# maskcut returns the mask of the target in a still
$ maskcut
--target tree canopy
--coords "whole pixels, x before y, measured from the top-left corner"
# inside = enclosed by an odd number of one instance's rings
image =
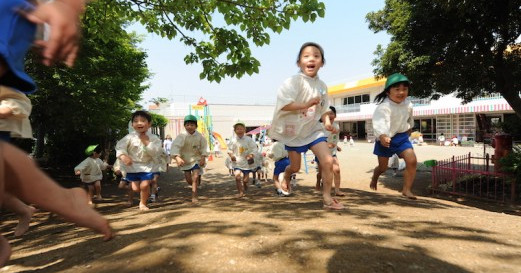
[[[226,76],[239,78],[246,74],[251,75],[259,71],[260,62],[253,56],[250,49],[251,45],[262,46],[270,43],[270,31],[274,33],[280,33],[285,29],[289,29],[292,22],[301,18],[304,22],[313,21],[319,17],[324,17],[325,11],[325,5],[317,0],[212,0],[200,1],[178,0],[117,0],[113,1],[104,1],[103,11],[113,12],[132,21],[137,21],[144,25],[148,31],[170,39],[176,39],[194,50],[183,58],[187,64],[200,63],[203,68],[199,78],[219,82]]]
[[[149,87],[144,84],[150,74],[146,65],[146,54],[136,47],[140,39],[133,34],[127,34],[123,29],[125,21],[113,14],[97,12],[102,2],[94,2],[89,6],[83,21],[84,26],[80,54],[74,68],[59,67],[44,67],[38,60],[37,54],[33,54],[28,60],[28,71],[38,83],[38,91],[30,96],[34,106],[31,116],[32,124],[38,125],[35,129],[38,141],[43,144],[44,136],[47,141],[46,149],[57,161],[73,159],[83,155],[83,151],[87,145],[98,143],[106,147],[127,133],[127,126],[131,113],[135,110],[143,92]],[[106,20],[115,31],[109,37],[103,36],[103,32],[94,31],[101,28]],[[38,150],[36,156],[42,156],[42,150]],[[36,145],[41,149],[43,145]]]
[[[377,57],[373,62],[376,76],[387,76],[396,72],[401,72],[408,76],[413,83],[412,94],[419,97],[431,97],[436,99],[441,95],[455,92],[457,96],[467,102],[485,93],[499,92],[508,102],[517,114],[521,118],[521,47],[519,41],[521,33],[521,0],[473,1],[456,1],[436,0],[432,1],[412,0],[387,0],[384,9],[367,14],[366,18],[369,23],[369,28],[375,32],[386,31],[391,35],[391,41],[387,48],[378,45],[375,53]]]

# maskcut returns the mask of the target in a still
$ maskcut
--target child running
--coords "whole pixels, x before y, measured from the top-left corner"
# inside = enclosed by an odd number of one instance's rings
[[[329,105],[327,94],[327,85],[318,78],[318,72],[325,62],[324,52],[321,46],[310,41],[301,46],[297,59],[297,64],[300,69],[300,73],[286,80],[278,91],[277,102],[274,113],[272,126],[269,133],[270,138],[278,140],[284,144],[289,156],[290,164],[285,170],[284,178],[281,184],[283,190],[290,192],[290,183],[291,175],[299,171],[301,163],[301,154],[310,149],[320,161],[323,181],[323,207],[327,209],[340,210],[344,208],[337,200],[331,197],[331,189],[333,177],[333,160],[326,141],[325,129],[332,132],[333,128],[328,115]],[[323,119],[324,127],[320,124],[319,119]]]
[[[333,163],[334,183],[335,189],[334,191],[336,196],[345,196],[345,193],[340,190],[341,179],[339,161],[337,157],[337,152],[340,152],[342,149],[338,146],[339,138],[339,124],[334,122],[336,115],[336,107],[330,106],[329,118],[333,124],[334,129],[332,132],[328,131],[325,131],[327,136],[327,144],[330,150],[331,154],[333,158]],[[317,162],[318,169],[317,176],[316,190],[320,190],[322,186],[321,181],[322,173],[319,162],[318,158],[315,158],[315,162]]]
[[[93,205],[92,201],[95,195],[97,200],[101,200],[101,181],[103,177],[102,171],[106,169],[109,165],[105,162],[104,162],[99,158],[101,154],[101,147],[98,145],[91,145],[86,148],[85,153],[88,157],[75,167],[74,170],[76,175],[80,175],[81,180],[85,185],[88,195],[88,204]]]
[[[284,144],[283,144],[275,139],[273,139],[273,144],[267,154],[269,158],[271,158],[274,162],[275,167],[273,173],[273,179],[276,190],[277,195],[282,197],[286,197],[290,195],[290,193],[282,189],[281,185],[279,181],[279,175],[285,172],[286,167],[290,165],[290,162],[288,157],[288,153],[285,148]]]
[[[172,147],[172,155],[178,166],[184,173],[186,182],[192,187],[192,203],[198,203],[198,189],[200,186],[200,177],[202,169],[205,166],[206,162],[205,158],[209,155],[207,142],[205,137],[201,133],[197,131],[198,124],[197,123],[197,117],[193,115],[187,115],[184,119],[184,125],[185,131],[178,135],[173,142]]]
[[[411,142],[409,140],[409,134],[414,125],[412,103],[407,99],[408,95],[410,82],[407,77],[396,72],[388,77],[383,91],[375,97],[375,101],[378,105],[373,115],[373,127],[376,138],[374,153],[378,158],[378,165],[374,170],[370,185],[370,189],[377,190],[377,184],[379,176],[387,170],[389,158],[396,154],[405,161],[406,167],[404,173],[404,183],[402,191],[402,195],[410,199],[417,199],[411,191],[411,189],[415,178],[417,161]]]
[[[132,114],[131,118],[133,131],[127,135],[116,144],[116,155],[124,165],[127,180],[131,182],[131,187],[134,192],[140,192],[140,198],[139,209],[142,211],[148,211],[147,203],[150,193],[150,186],[154,177],[154,160],[163,152],[160,138],[147,131],[151,126],[151,115],[145,111],[137,111]]]
[[[249,178],[249,173],[250,173],[254,163],[254,154],[257,148],[257,146],[253,140],[253,139],[245,135],[246,131],[246,127],[244,123],[239,121],[233,126],[236,137],[232,139],[228,148],[228,154],[232,162],[238,195],[239,198],[244,197],[247,190]]]

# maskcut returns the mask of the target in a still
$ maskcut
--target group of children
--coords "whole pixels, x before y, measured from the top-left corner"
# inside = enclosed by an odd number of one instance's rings
[[[315,155],[315,161],[318,167],[316,189],[322,191],[324,209],[340,210],[345,207],[331,194],[334,185],[334,196],[346,196],[340,189],[340,164],[336,155],[341,149],[338,145],[340,128],[334,121],[336,117],[336,109],[329,105],[325,83],[319,79],[317,73],[325,62],[323,49],[317,43],[306,43],[300,49],[297,62],[301,72],[285,81],[279,90],[271,128],[268,133],[274,144],[264,153],[250,136],[246,136],[246,125],[240,120],[233,125],[234,136],[228,144],[228,152],[227,165],[235,179],[238,197],[244,197],[249,186],[250,173],[265,173],[267,168],[266,157],[273,159],[273,182],[278,196],[290,196],[292,191],[291,178],[301,169],[301,154],[310,149]],[[378,157],[378,165],[374,170],[370,185],[371,189],[376,190],[379,176],[387,170],[389,160],[394,154],[405,160],[403,196],[412,199],[416,198],[411,191],[416,172],[416,157],[408,137],[413,126],[412,111],[412,104],[407,100],[409,84],[408,78],[399,73],[389,76],[384,89],[375,99],[378,105],[373,116],[373,126],[377,139],[373,153]],[[129,134],[116,145],[117,157],[123,163],[120,168],[124,169],[132,190],[141,194],[139,208],[148,211],[147,203],[150,193],[150,186],[157,183],[157,171],[153,167],[157,158],[164,154],[159,138],[149,133],[150,121],[146,112],[138,111],[132,115],[132,125],[135,131]],[[184,173],[186,181],[192,189],[192,202],[198,203],[198,190],[201,186],[201,177],[209,152],[207,141],[197,130],[197,117],[188,114],[184,120],[185,131],[177,136],[171,143],[171,155],[177,165]],[[89,189],[89,196],[94,196],[96,181],[93,190]],[[92,156],[96,156],[96,150]]]
[[[59,186],[42,172],[26,154],[6,142],[13,135],[27,133],[27,117],[30,112],[30,103],[24,95],[35,90],[34,82],[23,70],[23,56],[34,39],[35,23],[50,23],[51,35],[49,42],[42,42],[44,63],[49,65],[56,61],[63,61],[69,65],[73,64],[77,51],[78,18],[84,7],[84,0],[55,1],[36,7],[23,0],[0,1],[0,115],[4,123],[10,125],[0,130],[0,167],[0,203],[7,207],[10,199],[16,204],[13,211],[29,209],[28,203],[59,214],[67,220],[92,229],[104,235],[105,240],[111,239],[114,235],[107,221],[89,206],[94,198],[101,198],[100,177],[101,170],[109,166],[98,158],[101,151],[98,145],[88,146],[85,152],[88,157],[75,168],[75,173],[79,175],[85,183],[88,195],[77,189],[67,190]],[[301,154],[309,150],[313,152],[320,167],[317,189],[322,188],[323,208],[338,210],[345,208],[331,193],[332,185],[335,180],[335,195],[343,196],[337,183],[340,179],[338,163],[334,153],[339,150],[337,130],[333,124],[334,110],[329,107],[326,84],[318,78],[318,72],[325,63],[324,50],[317,43],[305,43],[300,48],[296,63],[301,72],[287,79],[278,91],[272,126],[268,134],[275,142],[267,155],[274,160],[273,180],[278,194],[287,197],[291,192],[291,177],[300,170]],[[379,176],[386,170],[389,158],[396,154],[405,160],[403,196],[414,199],[411,189],[416,172],[416,157],[407,136],[412,126],[412,105],[407,99],[410,81],[402,74],[394,74],[388,77],[384,90],[375,99],[379,104],[373,116],[373,122],[376,139],[374,153],[378,158],[378,165],[375,169],[369,186],[376,191]],[[157,179],[162,167],[169,163],[160,138],[148,132],[151,125],[151,117],[146,111],[135,111],[131,118],[133,131],[117,142],[116,149],[119,171],[123,173],[129,189],[140,194],[139,210],[148,211],[147,202],[152,193],[157,192]],[[184,120],[185,131],[172,142],[171,155],[185,175],[185,179],[192,186],[192,201],[197,203],[197,189],[202,185],[200,176],[208,155],[206,139],[197,132],[197,118],[189,115]],[[230,143],[228,152],[232,165],[239,197],[244,196],[248,186],[249,174],[253,169],[257,147],[253,140],[245,135],[246,129],[245,123],[239,122],[234,125],[235,138]],[[0,235],[0,267],[8,260],[10,253],[9,243]],[[30,207],[29,220],[25,214],[20,218],[23,226],[27,226],[33,211]],[[23,122],[14,121],[21,112]],[[11,37],[12,32],[24,34]]]

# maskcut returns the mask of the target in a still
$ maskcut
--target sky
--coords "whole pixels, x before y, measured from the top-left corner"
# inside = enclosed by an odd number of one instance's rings
[[[309,41],[317,42],[323,47],[326,64],[319,72],[319,76],[326,84],[330,85],[353,81],[373,76],[371,62],[375,57],[374,52],[378,44],[387,45],[390,39],[389,35],[381,32],[376,34],[369,30],[365,17],[368,12],[384,9],[384,0],[355,1],[333,0],[323,0],[326,7],[325,18],[318,18],[314,23],[298,21],[292,22],[290,29],[278,34],[270,33],[271,43],[262,47],[252,47],[252,53],[261,63],[258,74],[246,75],[239,79],[233,78],[225,78],[219,83],[198,79],[203,67],[199,64],[186,65],[182,59],[192,50],[175,39],[171,40],[147,33],[141,26],[135,25],[129,29],[145,35],[144,40],[139,46],[148,53],[147,64],[153,75],[149,81],[150,88],[143,93],[142,105],[148,105],[151,98],[165,97],[171,102],[196,103],[199,97],[204,97],[209,104],[275,104],[277,89],[285,79],[297,73],[296,59],[301,45]]]

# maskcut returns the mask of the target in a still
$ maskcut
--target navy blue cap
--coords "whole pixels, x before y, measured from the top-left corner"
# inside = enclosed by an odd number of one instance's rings
[[[25,0],[0,0],[0,57],[4,60],[8,67],[8,72],[0,78],[0,84],[11,87],[27,94],[35,92],[36,86],[34,80],[24,71],[24,62],[26,53],[31,46],[35,37],[36,25],[30,22],[17,12],[20,10],[29,11],[34,10],[34,6]]]

